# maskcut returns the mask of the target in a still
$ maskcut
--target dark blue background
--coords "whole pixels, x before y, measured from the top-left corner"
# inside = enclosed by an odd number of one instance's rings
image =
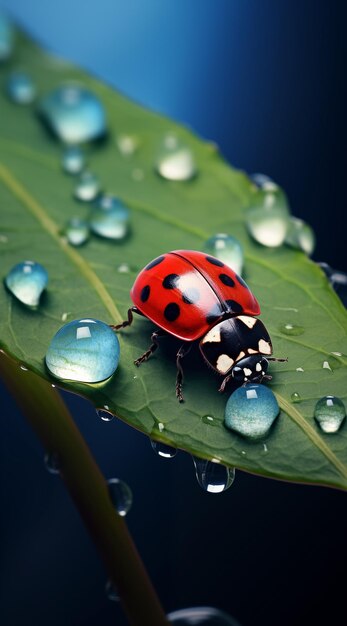
[[[188,1],[130,0],[126,3],[102,0],[92,4],[80,1],[10,0],[2,3],[34,34],[51,49],[88,68],[136,100],[188,124],[201,135],[218,143],[227,159],[236,167],[267,173],[285,187],[294,213],[310,222],[318,235],[316,258],[346,270],[345,241],[345,76],[346,44],[343,2],[264,0]],[[101,423],[88,403],[72,396],[66,397],[75,418],[105,475],[123,477],[134,490],[134,506],[128,517],[128,524],[167,610],[202,603],[222,607],[238,618],[243,626],[343,625],[345,594],[342,572],[347,556],[345,494],[336,491],[275,482],[237,473],[235,484],[228,492],[217,496],[203,493],[196,483],[189,455],[181,453],[171,462],[155,457],[146,438],[119,422]],[[1,441],[2,521],[0,622],[6,626],[81,626],[125,624],[119,608],[104,598],[105,573],[60,480],[43,470],[43,452],[10,398],[1,388],[3,424]]]

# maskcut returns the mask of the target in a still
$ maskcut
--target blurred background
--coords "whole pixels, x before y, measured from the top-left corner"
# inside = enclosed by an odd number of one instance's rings
[[[343,2],[312,0],[174,0],[82,1],[0,0],[0,9],[6,9],[44,46],[89,70],[140,103],[192,127],[201,136],[217,143],[228,162],[241,169],[268,174],[287,191],[293,214],[311,223],[318,237],[314,258],[346,272],[345,179],[346,82],[345,75],[347,43]],[[63,395],[105,476],[123,478],[134,491],[134,504],[126,520],[167,611],[200,604],[216,606],[236,617],[242,626],[337,625],[345,623],[346,497],[342,492],[265,480],[238,472],[230,490],[220,495],[204,493],[196,482],[190,457],[181,452],[172,461],[156,457],[146,437],[117,421],[101,422],[88,402],[67,394]],[[0,387],[1,411],[3,415],[0,468],[2,501],[0,621],[3,626],[91,626],[126,625],[119,606],[105,598],[106,573],[59,478],[48,473],[43,464],[43,451],[4,388]]]

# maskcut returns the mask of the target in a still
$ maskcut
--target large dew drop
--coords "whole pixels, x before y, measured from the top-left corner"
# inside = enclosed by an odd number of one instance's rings
[[[100,191],[100,184],[99,180],[96,175],[89,171],[84,171],[79,177],[74,190],[74,194],[75,198],[83,202],[91,202],[96,198]]]
[[[120,349],[118,338],[109,326],[103,322],[95,319],[81,319],[65,324],[54,336],[48,348],[46,355],[46,364],[50,373],[57,378],[63,380],[91,383],[96,383],[107,380],[115,371],[119,363]]]
[[[7,275],[4,282],[9,291],[19,300],[26,305],[33,307],[38,306],[41,295],[48,283],[48,274],[44,267],[38,263],[31,261],[26,261],[20,263],[13,267]]]
[[[222,611],[211,607],[199,606],[201,607],[195,607],[178,610],[166,615],[170,624],[174,624],[176,626],[240,626],[239,622]]]
[[[227,402],[225,410],[225,423],[226,427],[250,439],[258,439],[267,434],[271,427],[279,412],[279,406],[273,392],[267,387],[263,385],[254,383],[251,383],[241,386],[232,393]]]
[[[289,209],[287,199],[282,189],[272,182],[269,189],[269,185],[255,190],[251,204],[246,212],[246,221],[248,229],[252,237],[259,243],[268,247],[277,247],[283,244],[288,230],[289,218]]]
[[[313,253],[315,246],[315,236],[313,231],[311,227],[306,223],[302,220],[296,217],[291,216],[288,225],[288,229],[285,240],[285,243],[304,252],[309,256]]]
[[[106,134],[106,118],[104,108],[102,104],[95,94],[79,84],[71,83],[63,85],[51,92],[42,99],[39,108],[39,112],[43,120],[49,128],[62,142],[70,144],[78,144],[88,142],[100,138]]]
[[[347,273],[337,270],[333,269],[331,266],[324,262],[322,262],[317,264],[319,265],[326,275],[331,285],[339,297],[345,307],[347,308]]]
[[[165,136],[159,151],[155,164],[156,171],[164,178],[171,181],[187,181],[191,179],[196,175],[197,171],[194,155],[189,147],[183,143],[173,134],[169,134]]]
[[[129,209],[123,204],[121,200],[110,195],[104,195],[97,199],[89,219],[91,229],[95,234],[108,239],[121,240],[127,235],[129,227]]]
[[[203,459],[197,457],[193,457],[193,460],[195,467],[197,481],[202,489],[210,493],[219,493],[228,489],[234,481],[235,475],[235,468],[229,468],[219,463]]]
[[[34,100],[36,96],[37,91],[36,86],[31,77],[31,76],[24,72],[19,71],[15,71],[10,74],[7,80],[6,86],[6,90],[8,95],[12,102],[22,105],[26,105],[31,104]]]
[[[175,457],[177,453],[177,449],[169,445],[162,442],[155,441],[151,439],[150,441],[151,443],[152,449],[160,456],[164,458],[170,458],[170,459]]]
[[[0,12],[0,62],[7,60],[11,55],[13,51],[15,35],[13,26],[11,21],[7,17],[7,16]]]
[[[217,258],[234,270],[238,275],[242,274],[244,260],[244,256],[242,246],[236,238],[230,235],[223,233],[219,233],[208,239],[204,245],[204,252]]]
[[[130,488],[125,482],[120,479],[116,478],[112,478],[107,481],[108,490],[110,498],[116,510],[120,516],[125,516],[129,511],[132,505],[133,499],[132,492]]]
[[[340,428],[346,416],[346,410],[343,402],[338,397],[332,396],[325,396],[318,401],[315,407],[314,416],[322,431],[327,434],[332,434],[337,432]]]

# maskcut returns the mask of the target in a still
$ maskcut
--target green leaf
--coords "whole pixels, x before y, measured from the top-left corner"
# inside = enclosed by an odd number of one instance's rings
[[[246,255],[246,280],[260,302],[263,320],[273,340],[275,355],[288,357],[288,364],[271,364],[272,387],[281,407],[281,413],[266,439],[256,443],[247,441],[225,429],[223,419],[227,395],[221,396],[217,391],[220,382],[199,359],[187,356],[184,404],[179,404],[174,393],[176,368],[169,342],[138,370],[132,363],[148,346],[152,326],[146,319],[136,319],[134,325],[120,334],[121,364],[111,381],[103,388],[72,384],[61,385],[87,397],[98,407],[108,406],[119,417],[150,436],[198,455],[252,472],[281,479],[347,487],[347,468],[346,425],[335,435],[323,435],[313,420],[315,402],[324,395],[335,395],[346,401],[347,314],[319,268],[302,254],[285,247],[276,250],[263,248],[251,241],[246,231],[243,212],[251,200],[251,184],[246,175],[229,167],[213,145],[203,142],[186,129],[131,102],[85,73],[44,53],[25,37],[20,36],[14,64],[30,71],[41,93],[46,93],[64,80],[79,80],[97,93],[106,107],[110,134],[108,142],[89,148],[89,166],[100,178],[104,189],[121,197],[132,208],[132,234],[125,242],[118,244],[94,238],[82,249],[71,248],[59,234],[68,217],[88,215],[88,208],[72,199],[73,179],[61,171],[61,148],[49,137],[31,108],[13,105],[3,94],[7,67],[1,66],[0,134],[1,264],[3,276],[16,263],[26,259],[36,260],[45,266],[51,276],[48,289],[37,311],[27,310],[4,289],[0,290],[0,335],[2,348],[41,376],[50,379],[44,365],[44,356],[50,340],[65,320],[92,317],[114,324],[125,318],[130,302],[129,291],[137,272],[155,256],[173,249],[200,249],[207,238],[217,232],[228,232],[242,241]],[[160,139],[166,131],[173,131],[195,152],[199,175],[191,182],[167,182],[154,173],[153,160]],[[121,156],[115,141],[120,132],[133,135],[139,140],[138,150],[130,157]],[[299,336],[288,336],[280,330],[287,324],[301,325],[305,331]],[[124,262],[132,268],[128,274],[116,270]],[[296,392],[301,396],[301,403],[293,403],[290,396]],[[133,172],[140,169],[144,176],[134,181]],[[331,369],[322,366],[326,360]]]

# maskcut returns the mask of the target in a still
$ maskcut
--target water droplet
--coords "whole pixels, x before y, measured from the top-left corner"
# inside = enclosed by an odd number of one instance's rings
[[[331,371],[332,371],[332,369],[328,361],[323,361],[322,367],[324,368],[322,369],[327,369]]]
[[[168,133],[164,138],[155,163],[155,170],[165,179],[173,181],[186,181],[190,180],[196,175],[197,171],[194,155],[189,147],[182,142],[174,135]]]
[[[164,458],[174,458],[177,453],[177,449],[171,446],[161,442],[155,441],[151,439],[150,441],[153,449],[158,455]]]
[[[299,393],[297,392],[293,392],[291,395],[291,400],[293,403],[297,403],[301,402],[301,397]]]
[[[61,317],[62,321],[65,322],[66,322],[69,314],[68,312],[64,312]]]
[[[202,418],[202,420],[205,424],[212,425],[215,421],[214,417],[210,415],[204,415]]]
[[[225,613],[217,609],[203,606],[204,607],[196,607],[183,609],[175,611],[167,615],[170,624],[174,624],[177,626],[240,626],[238,622]]]
[[[331,352],[331,354],[336,356],[341,357],[343,356],[341,352],[338,352],[334,351],[336,352]]]
[[[8,95],[12,102],[22,105],[27,105],[32,103],[36,97],[37,92],[36,87],[30,75],[24,72],[18,71],[13,71],[8,77],[6,84],[6,90]]]
[[[281,332],[287,335],[294,336],[298,336],[304,333],[304,329],[302,326],[294,324],[288,323],[279,327],[280,332]]]
[[[259,243],[268,247],[277,247],[283,244],[287,233],[289,220],[289,211],[288,202],[283,190],[275,185],[273,189],[258,189],[254,194],[251,205],[246,212],[246,221],[248,229],[252,237]]]
[[[249,383],[237,389],[230,396],[227,402],[225,410],[225,425],[240,434],[251,439],[257,439],[267,434],[270,429],[280,410],[276,399],[272,391],[267,387],[261,384]]]
[[[60,461],[59,456],[57,453],[53,452],[54,453],[46,453],[44,457],[44,461],[46,468],[49,473],[54,474],[56,475],[60,473],[61,465]]]
[[[127,157],[133,155],[136,151],[139,145],[139,141],[137,137],[133,135],[121,134],[117,136],[116,141],[119,151],[122,155]]]
[[[85,165],[85,156],[83,150],[78,146],[69,146],[65,148],[62,157],[62,167],[65,172],[69,174],[74,175],[81,173]]]
[[[326,433],[336,433],[342,425],[346,415],[346,411],[344,403],[337,397],[333,396],[325,396],[318,401],[315,407],[314,416],[322,431]]]
[[[90,227],[93,232],[102,237],[117,240],[123,239],[127,235],[129,228],[129,209],[124,205],[120,199],[109,195],[102,195],[95,203],[90,216]]]
[[[52,132],[64,143],[74,144],[78,144],[91,141],[106,135],[106,123],[105,112],[102,104],[95,94],[79,84],[72,83],[62,85],[44,97],[41,101],[39,111],[44,121]]]
[[[194,466],[195,464],[196,477],[199,484],[205,491],[212,493],[219,493],[229,488],[234,481],[235,475],[235,469],[226,467],[220,463],[218,463],[196,457],[193,457]]]
[[[95,199],[98,194],[100,190],[100,184],[98,179],[96,175],[89,171],[85,171],[80,175],[77,183],[74,190],[74,196],[79,200],[85,202],[89,202]]]
[[[73,217],[75,218],[70,219],[66,226],[65,231],[68,243],[74,246],[79,246],[85,243],[88,239],[90,234],[89,227],[88,223],[84,220],[78,217]]]
[[[21,364],[20,367],[21,370],[24,371],[28,371],[28,369],[25,365]]]
[[[165,427],[163,423],[160,422],[159,421],[157,425],[160,432],[164,432],[163,431]]]
[[[11,56],[14,46],[15,34],[13,25],[6,15],[1,12],[0,15],[0,62],[7,60]]]
[[[236,238],[230,235],[223,233],[219,233],[208,239],[204,245],[203,250],[210,255],[214,256],[233,269],[237,274],[241,275],[243,267],[244,257],[242,246]]]
[[[310,256],[313,252],[315,247],[315,236],[313,231],[311,227],[306,223],[302,220],[296,217],[290,216],[289,220],[288,229],[285,240],[285,244],[286,243],[293,247],[301,250]]]
[[[116,602],[120,601],[120,598],[117,590],[115,586],[112,582],[111,580],[108,580],[105,587],[105,591],[107,598],[111,601]]]
[[[102,409],[97,409],[96,412],[99,418],[104,421],[107,422],[113,421],[114,417],[113,413],[109,411],[109,408],[106,404],[105,407]]]
[[[145,175],[143,170],[140,168],[134,168],[132,171],[131,176],[133,180],[137,182],[142,182],[140,181],[144,180]]]
[[[250,178],[252,182],[256,187],[257,188],[261,190],[270,191],[277,189],[278,189],[278,185],[268,176],[264,174],[260,173],[255,173],[250,176]]]
[[[0,234],[0,243],[8,243],[8,237],[6,235],[2,234]]]
[[[122,263],[117,267],[117,271],[120,273],[128,273],[132,270],[130,270],[130,266],[126,263]]]
[[[269,450],[268,451],[268,447],[266,443],[263,444],[263,448],[262,452],[264,456],[265,455],[268,454]]]
[[[304,372],[304,369],[302,367],[298,367],[297,366],[296,371],[300,372]]]
[[[126,516],[132,506],[133,498],[132,492],[130,488],[123,480],[116,478],[112,478],[107,481],[108,490],[111,501],[120,516]]]
[[[107,380],[115,371],[119,363],[120,349],[118,338],[114,331],[104,322],[93,319],[73,320],[62,326],[53,338],[46,353],[46,364],[51,374],[57,378],[63,380],[78,381],[88,383],[95,383]]]
[[[5,279],[5,284],[9,291],[19,300],[28,306],[35,307],[39,304],[40,297],[48,283],[48,274],[44,267],[38,263],[31,261],[24,261],[14,266],[7,275]]]

